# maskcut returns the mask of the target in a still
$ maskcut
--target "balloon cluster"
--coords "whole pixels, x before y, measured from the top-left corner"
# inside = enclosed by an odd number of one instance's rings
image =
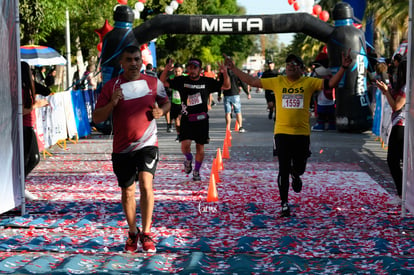
[[[140,0],[135,4],[134,8],[133,13],[134,11],[134,17],[137,21],[140,17],[140,13],[144,10],[144,5],[146,2],[146,0]]]
[[[114,28],[109,24],[108,20],[105,20],[104,26],[99,29],[95,29],[94,31],[99,35],[100,41],[97,46],[98,51],[101,52],[102,48],[103,37],[110,31]],[[138,0],[138,1],[135,5],[133,10],[135,19],[139,19],[140,17],[140,13],[145,10],[144,9],[144,5],[146,2],[146,0]],[[165,13],[168,14],[173,14],[173,13],[179,6],[181,4],[185,1],[183,0],[175,0],[171,1],[170,5],[165,8]],[[119,4],[123,5],[127,5],[128,4],[128,0],[117,0]]]
[[[179,4],[182,4],[184,0],[175,0],[171,1],[170,5],[165,7],[165,13],[168,14],[173,14],[173,13],[179,6]]]
[[[311,14],[320,19],[325,22],[329,20],[329,12],[321,9],[323,8],[319,5],[315,4],[315,0],[288,0],[289,5],[293,5],[293,7],[295,11],[304,12]]]
[[[134,17],[136,20],[140,19],[140,15],[143,10],[144,12],[144,5],[146,2],[146,0],[138,0],[134,7]],[[169,5],[165,7],[165,13],[168,14],[173,14],[173,13],[179,6],[181,4],[185,1],[183,0],[173,0]],[[116,0],[121,4],[126,5],[128,0]]]

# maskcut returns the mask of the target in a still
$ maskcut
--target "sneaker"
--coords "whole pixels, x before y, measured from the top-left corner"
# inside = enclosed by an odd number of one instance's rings
[[[134,234],[130,232],[128,232],[128,238],[125,245],[124,250],[125,252],[129,252],[132,253],[137,251],[137,244],[139,237],[140,233],[138,229],[138,232]]]
[[[318,123],[314,125],[311,130],[314,131],[321,132],[319,131],[324,131],[325,127],[323,123]]]
[[[193,174],[193,180],[196,181],[201,181],[201,179],[199,171],[194,171]]]
[[[280,217],[290,217],[290,208],[287,202],[283,202],[282,204],[282,208],[281,212]]]
[[[184,170],[186,174],[190,174],[192,170],[192,160],[185,160],[184,163]]]
[[[291,176],[292,178],[292,188],[296,193],[300,193],[302,189],[302,181],[300,177],[301,176],[296,176],[292,174]]]
[[[243,133],[247,131],[242,127],[239,128],[239,133]]]
[[[142,245],[142,251],[145,252],[155,253],[156,251],[155,243],[153,239],[152,238],[149,233],[142,233],[140,237],[140,241]]]
[[[172,125],[171,124],[167,124],[167,132],[169,133],[173,132],[172,127]]]
[[[179,136],[178,134],[175,140],[176,143],[177,141],[177,144],[180,140],[179,141]]]

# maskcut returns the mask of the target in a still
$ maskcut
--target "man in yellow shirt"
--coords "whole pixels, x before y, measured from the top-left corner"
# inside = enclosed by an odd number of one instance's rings
[[[336,87],[353,61],[348,50],[347,54],[342,53],[342,64],[337,73],[328,80],[303,76],[304,68],[304,64],[301,58],[290,53],[286,59],[286,76],[280,75],[276,77],[260,79],[252,76],[243,72],[235,66],[233,61],[229,57],[224,54],[226,66],[234,72],[241,80],[250,86],[272,90],[274,91],[276,106],[276,120],[274,128],[274,137],[279,164],[278,184],[282,208],[281,217],[290,217],[290,208],[288,202],[289,180],[289,174],[292,178],[292,187],[295,192],[299,193],[302,188],[302,181],[300,177],[305,171],[307,159],[310,155],[310,134],[309,111],[310,103],[313,93],[322,90],[326,87],[332,88]]]

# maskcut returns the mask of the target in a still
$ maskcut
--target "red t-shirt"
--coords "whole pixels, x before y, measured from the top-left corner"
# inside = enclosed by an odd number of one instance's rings
[[[113,132],[114,136],[113,143],[113,153],[125,153],[137,150],[147,146],[158,146],[157,135],[157,128],[156,121],[151,114],[156,101],[160,106],[169,101],[163,85],[157,78],[143,74],[140,74],[139,80],[131,81],[126,80],[123,75],[112,79],[105,84],[97,101],[96,108],[102,107],[108,104],[111,100],[113,92],[118,87],[123,88],[124,99],[119,100],[118,104],[114,107],[112,115],[113,123]],[[127,84],[128,88],[122,84]]]

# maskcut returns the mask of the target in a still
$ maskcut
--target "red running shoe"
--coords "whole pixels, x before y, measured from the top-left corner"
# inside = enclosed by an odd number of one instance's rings
[[[138,230],[138,233],[133,234],[135,233],[128,232],[128,238],[125,245],[124,250],[126,252],[132,253],[137,251],[137,244],[140,234]]]
[[[150,233],[142,233],[140,237],[140,239],[142,246],[142,251],[145,252],[155,253],[156,251],[155,243],[151,236],[150,237]]]

